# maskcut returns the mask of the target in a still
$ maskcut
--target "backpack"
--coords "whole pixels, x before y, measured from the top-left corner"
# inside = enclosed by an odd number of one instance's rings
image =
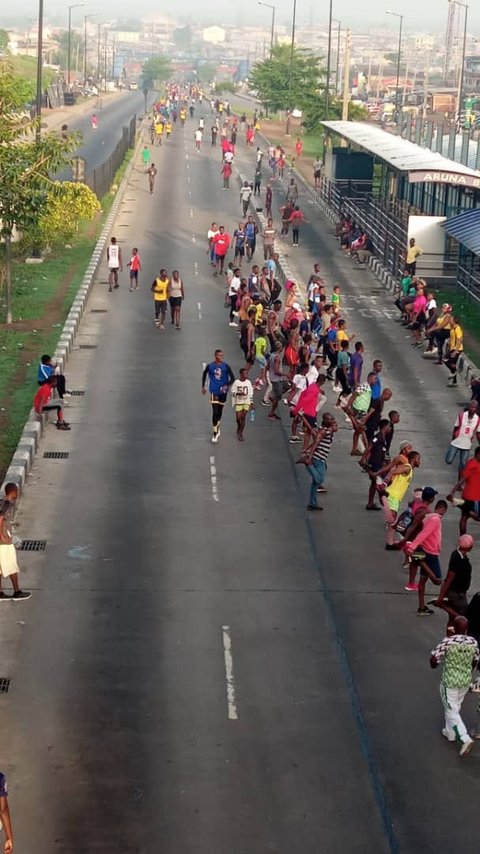
[[[413,521],[414,515],[411,509],[407,507],[400,515],[396,523],[395,528],[398,533],[404,534],[407,529]]]

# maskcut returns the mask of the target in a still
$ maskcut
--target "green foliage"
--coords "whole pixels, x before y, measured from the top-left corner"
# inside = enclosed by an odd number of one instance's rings
[[[2,117],[0,124],[0,142],[3,142],[3,133],[9,134],[11,122],[17,123],[18,119],[15,115],[16,112],[24,109],[26,103],[30,101],[33,96],[35,89],[28,81],[18,76],[14,73],[13,64],[10,59],[7,60],[0,60],[0,114]]]
[[[142,72],[143,86],[150,88],[155,88],[155,84],[167,81],[171,74],[171,67],[167,58],[163,56],[157,56],[149,59],[144,63]]]
[[[35,57],[21,56],[9,56],[8,61],[14,75],[18,80],[28,84],[25,90],[28,94],[24,102],[25,103],[31,102],[35,98],[36,86],[37,63]],[[43,68],[42,77],[43,87],[46,88],[58,76],[53,69]]]
[[[304,110],[304,123],[307,131],[314,132],[320,128],[320,122],[325,120],[325,97],[323,92],[321,95],[314,95],[306,99]],[[348,119],[354,121],[361,121],[368,118],[368,113],[365,108],[350,101],[348,107]],[[342,99],[336,98],[329,102],[328,115],[328,120],[340,120],[342,117],[343,107],[343,103]]]
[[[237,89],[237,85],[231,81],[222,80],[216,81],[213,87],[213,91],[218,94],[227,93],[235,93]]]
[[[25,236],[31,245],[35,244],[44,247],[57,247],[71,241],[83,222],[93,219],[100,209],[100,205],[96,196],[90,188],[81,183],[56,181],[48,192],[45,203],[42,207],[42,212]]]
[[[212,63],[206,62],[202,62],[204,63],[199,63],[197,71],[197,80],[203,83],[210,82],[214,81],[216,75],[217,69],[216,65]]]
[[[271,112],[296,108],[305,110],[308,102],[322,92],[322,83],[325,73],[320,63],[320,58],[316,56],[310,51],[295,47],[293,53],[293,62],[291,62],[291,46],[283,44],[274,46],[271,58],[255,64],[250,78],[252,87],[258,90],[260,100],[267,106]]]
[[[7,31],[5,29],[1,28],[0,29],[0,51],[7,54],[8,50],[9,36]]]

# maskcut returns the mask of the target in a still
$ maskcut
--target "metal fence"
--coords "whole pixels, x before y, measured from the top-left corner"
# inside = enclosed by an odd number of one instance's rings
[[[123,127],[122,131],[122,135],[114,150],[104,163],[92,171],[88,171],[88,163],[85,178],[85,183],[94,191],[98,198],[102,198],[111,189],[114,179],[116,173],[122,164],[128,150],[134,147],[136,134],[136,126],[137,120],[135,115],[131,120],[128,126]]]

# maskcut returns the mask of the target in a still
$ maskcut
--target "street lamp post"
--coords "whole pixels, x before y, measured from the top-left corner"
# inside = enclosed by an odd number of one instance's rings
[[[272,4],[264,2],[261,0],[257,0],[258,5],[264,6],[270,9],[272,13],[271,26],[270,52],[270,58],[272,58],[275,36],[275,22],[276,6]]]
[[[328,120],[329,98],[331,67],[331,52],[332,28],[333,0],[329,0],[329,11],[328,34],[327,57],[326,82],[325,89],[325,119]]]
[[[84,84],[86,84],[87,76],[87,20],[97,16],[97,13],[91,13],[84,16],[84,76]]]
[[[71,23],[72,11],[74,8],[83,7],[85,3],[77,3],[68,6],[68,35],[67,58],[67,85],[70,86],[71,62]]]
[[[459,72],[457,95],[457,103],[458,123],[460,126],[460,117],[462,108],[463,96],[464,69],[465,63],[467,31],[468,9],[468,5],[456,0],[457,4],[464,8],[464,28],[461,61]]]
[[[44,6],[44,0],[39,0],[38,21],[37,48],[37,66],[36,89],[36,123],[35,136],[37,145],[40,141],[41,133],[42,94],[43,66],[43,28]]]
[[[398,50],[397,65],[396,88],[395,106],[396,116],[398,119],[399,111],[399,86],[400,70],[401,54],[402,38],[403,20],[404,16],[403,15],[390,10],[386,10],[386,14],[399,18],[399,29]]]
[[[295,45],[295,38],[296,16],[296,8],[297,0],[293,0],[292,24],[291,35],[290,65],[289,74],[289,84],[290,106],[290,110],[292,106],[291,102],[292,94],[293,72],[294,51]]]
[[[341,20],[333,18],[332,22],[337,24],[337,44],[336,57],[335,80],[335,91],[337,95],[340,93],[339,84],[340,55],[341,29]]]

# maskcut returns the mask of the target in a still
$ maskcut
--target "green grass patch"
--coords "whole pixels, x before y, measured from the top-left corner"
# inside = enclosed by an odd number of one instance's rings
[[[110,191],[101,201],[101,211],[92,230],[91,223],[83,223],[71,249],[59,249],[46,256],[42,264],[26,265],[23,260],[15,259],[13,265],[13,296],[14,324],[10,329],[0,329],[0,420],[2,427],[0,434],[0,477],[4,474],[12,457],[31,407],[37,384],[37,369],[40,355],[55,351],[62,328],[84,275],[100,233],[114,201],[115,193]],[[133,150],[129,150],[122,165],[115,175],[114,184],[118,186],[133,155]],[[63,288],[63,297],[52,309],[52,302]],[[20,328],[15,328],[15,322],[21,324]]]

